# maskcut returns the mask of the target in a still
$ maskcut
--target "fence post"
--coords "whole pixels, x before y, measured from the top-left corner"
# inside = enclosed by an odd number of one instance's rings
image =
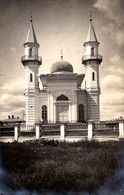
[[[92,140],[93,136],[93,127],[94,129],[93,124],[93,120],[88,120],[88,140]]]
[[[36,123],[35,126],[36,124],[36,139],[39,139],[40,137],[40,123]]]
[[[60,139],[64,140],[65,138],[65,124],[60,124]]]
[[[119,119],[119,138],[124,138],[124,119]]]
[[[16,126],[14,126],[14,141],[18,141],[19,134],[18,130],[19,132],[19,128],[16,124]]]

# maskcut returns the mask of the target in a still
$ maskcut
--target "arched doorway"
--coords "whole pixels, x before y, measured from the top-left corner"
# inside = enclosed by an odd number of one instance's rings
[[[69,120],[69,105],[68,100],[69,100],[67,96],[66,98],[66,96],[62,94],[61,96],[60,94],[60,96],[56,98],[56,118],[58,122],[68,122]]]
[[[84,122],[84,105],[82,104],[81,103],[78,107],[78,121],[80,122]]]

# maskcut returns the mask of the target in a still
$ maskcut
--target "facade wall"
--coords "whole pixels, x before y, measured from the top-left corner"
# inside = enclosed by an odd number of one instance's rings
[[[99,90],[100,86],[99,85],[99,64],[98,66],[97,62],[93,61],[89,61],[91,62],[87,62],[86,71],[85,79],[86,81],[86,88],[87,90],[92,89],[94,89]],[[94,81],[93,78],[93,71],[94,73]]]
[[[26,110],[25,112],[26,124],[29,124],[33,125],[39,118],[38,105],[37,107],[38,101],[39,88],[38,75],[38,68],[39,70],[38,63],[36,62],[26,62],[25,67],[25,102]],[[30,76],[32,73],[32,81],[30,77]]]
[[[93,91],[95,92],[88,92],[87,98],[88,104],[88,120],[90,120],[90,119],[94,121],[95,122],[99,122],[100,120],[100,111],[99,96],[99,92],[95,91],[97,92]]]
[[[79,105],[82,104],[83,104],[84,108],[84,120],[87,121],[88,119],[88,112],[87,105],[88,107],[87,95],[87,91],[83,90],[78,90],[77,93],[77,120],[79,120]]]
[[[27,126],[29,124],[33,125],[35,122],[35,93],[33,92],[26,92],[25,95],[25,102],[26,110],[25,114],[26,122]]]
[[[38,111],[37,121],[42,121],[42,106],[46,105],[47,107],[47,114],[48,112],[48,93],[45,91],[40,91],[40,93],[38,95],[37,109]],[[37,112],[36,113],[37,115]]]
[[[39,71],[38,63],[36,62],[31,63],[33,62],[27,62],[27,64],[25,66],[25,90],[30,90],[28,89],[35,91],[37,89],[38,91],[39,87],[38,76],[38,69]],[[32,82],[30,82],[30,74],[32,74]]]
[[[42,106],[45,105],[48,107],[48,94],[45,92],[40,92],[38,91],[34,93],[30,92],[26,94],[25,93],[26,107],[26,123],[28,124],[32,124],[32,125],[42,120]]]
[[[96,60],[92,61],[92,60],[88,61],[87,60],[86,67],[86,77],[85,75],[86,79],[85,77],[86,82],[87,98],[87,119],[89,120],[93,120],[95,122],[100,122],[100,105],[99,100],[100,92],[99,75],[99,62]],[[94,73],[94,77],[93,75]]]
[[[70,81],[66,80],[61,81],[53,80],[53,82],[48,82],[48,87],[47,91],[42,91],[38,90],[32,91],[32,89],[28,90],[28,92],[25,92],[26,104],[26,120],[27,124],[33,124],[37,122],[42,120],[42,106],[45,105],[47,106],[47,116],[48,122],[56,122],[57,106],[58,102],[56,101],[57,97],[58,97],[63,94],[64,95],[69,99],[68,103],[69,109],[69,121],[72,122],[77,122],[79,118],[78,114],[79,112],[79,105],[83,103],[84,109],[84,120],[86,121],[91,119],[95,121],[95,122],[99,122],[100,118],[99,105],[99,91],[95,91],[77,90],[77,85],[75,80]]]
[[[56,101],[57,97],[58,97],[63,94],[64,95],[70,100],[68,102],[69,106],[69,112],[71,116],[69,116],[70,120],[70,122],[76,122],[77,120],[77,96],[76,94],[77,84],[75,79],[73,80],[55,79],[56,80],[48,81],[49,100],[49,122],[56,122],[56,106],[58,102]]]

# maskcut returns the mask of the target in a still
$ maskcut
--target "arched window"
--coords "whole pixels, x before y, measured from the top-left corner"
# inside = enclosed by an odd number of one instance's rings
[[[44,105],[42,107],[42,119],[43,121],[47,121],[47,107],[48,106]]]
[[[33,76],[31,72],[30,75],[30,82],[33,82]]]
[[[29,51],[29,57],[32,57],[32,48],[30,48]]]
[[[94,47],[92,47],[91,50],[91,56],[94,56]]]
[[[92,76],[92,80],[95,81],[95,73],[93,71]]]
[[[58,96],[56,100],[59,101],[68,101],[68,97],[66,97],[66,96],[62,94],[61,96],[60,94],[59,98]]]
[[[83,122],[84,120],[84,105],[82,104],[80,104],[78,108],[78,120],[79,122]]]

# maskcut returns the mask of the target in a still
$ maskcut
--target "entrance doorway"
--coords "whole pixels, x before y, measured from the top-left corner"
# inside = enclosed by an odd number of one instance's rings
[[[68,122],[69,120],[69,105],[59,105],[59,103],[56,107],[56,111],[57,121],[62,122]]]
[[[61,122],[68,122],[69,120],[69,106],[68,99],[69,101],[68,97],[67,97],[63,94],[60,95],[60,96],[56,98],[57,102],[56,107],[56,121]]]

